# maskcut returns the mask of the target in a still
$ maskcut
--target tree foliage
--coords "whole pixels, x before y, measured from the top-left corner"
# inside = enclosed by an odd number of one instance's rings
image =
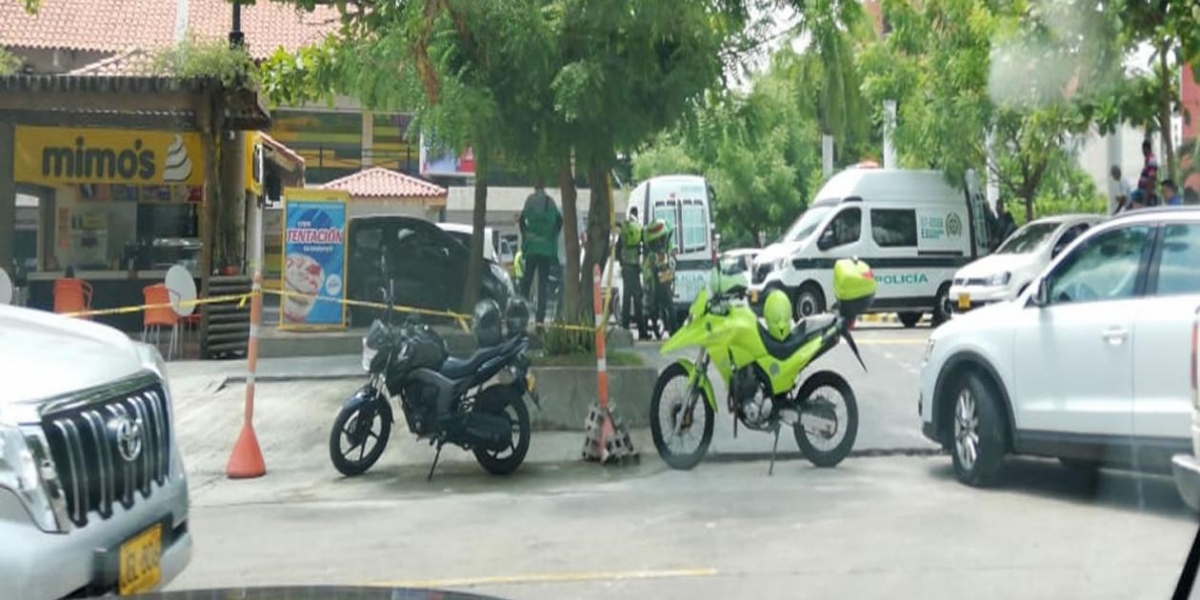
[[[575,164],[587,172],[592,189],[585,268],[581,277],[576,260],[567,259],[568,276],[581,284],[607,252],[610,204],[607,189],[608,173],[619,150],[636,147],[675,121],[704,90],[717,86],[744,32],[748,16],[745,0],[643,0],[609,3],[584,0],[514,0],[510,2],[479,2],[472,0],[415,0],[339,3],[343,27],[324,43],[293,54],[279,53],[265,65],[265,89],[276,102],[295,103],[345,93],[372,109],[414,111],[418,130],[436,131],[440,140],[455,149],[473,145],[477,152],[497,153],[537,174],[562,173],[574,155]],[[481,261],[482,245],[472,249],[472,275]],[[297,6],[310,9],[318,0],[290,0]],[[568,258],[578,238],[568,234]]]
[[[893,97],[899,100],[896,143],[905,165],[941,169],[952,179],[959,180],[967,169],[978,169],[999,183],[1002,195],[1022,200],[1027,218],[1033,218],[1035,201],[1048,175],[1064,173],[1058,166],[1072,157],[1072,142],[1087,133],[1106,114],[1110,128],[1120,121],[1125,82],[1120,63],[1124,53],[1116,38],[1119,22],[1112,12],[1093,0],[1014,0],[1003,2],[984,0],[933,0],[918,5],[899,0],[885,0],[884,9],[894,29],[886,40],[865,50],[859,60],[866,74],[863,90],[875,103]],[[989,161],[988,132],[993,140]]]
[[[783,227],[798,215],[820,182],[820,128],[815,105],[803,103],[812,98],[804,92],[790,67],[790,49],[776,55],[768,72],[755,78],[749,92],[713,93],[679,126],[634,157],[634,174],[639,179],[674,173],[704,174],[714,189],[714,217],[727,247],[746,245],[760,247],[776,238]]]
[[[0,76],[5,76],[14,74],[20,69],[22,62],[20,58],[0,46]]]

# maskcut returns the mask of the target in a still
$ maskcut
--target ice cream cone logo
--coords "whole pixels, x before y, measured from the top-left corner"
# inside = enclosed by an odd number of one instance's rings
[[[172,144],[168,148],[163,177],[164,182],[179,182],[186,181],[192,173],[193,165],[183,141],[181,135],[174,135]]]

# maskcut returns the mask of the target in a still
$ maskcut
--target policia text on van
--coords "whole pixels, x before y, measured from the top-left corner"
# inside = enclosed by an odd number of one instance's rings
[[[798,217],[779,242],[767,247],[756,257],[752,273],[751,298],[761,301],[771,289],[782,289],[791,296],[797,317],[823,312],[832,296],[832,266],[838,258],[858,257],[872,265],[879,285],[873,312],[898,312],[905,326],[914,326],[925,312],[931,312],[936,324],[950,315],[949,288],[955,269],[988,252],[986,205],[971,172],[959,186],[950,185],[941,172],[864,168],[851,168],[836,175],[824,185],[806,211]]]

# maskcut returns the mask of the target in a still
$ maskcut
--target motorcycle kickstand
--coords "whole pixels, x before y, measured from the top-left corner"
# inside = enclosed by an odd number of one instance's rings
[[[427,476],[427,482],[431,482],[432,478],[440,457],[441,452],[445,442],[438,440],[437,446],[434,458]]]
[[[777,450],[779,438],[780,428],[777,421],[774,428],[774,440],[768,473],[768,476],[773,476],[773,469],[776,459]]]

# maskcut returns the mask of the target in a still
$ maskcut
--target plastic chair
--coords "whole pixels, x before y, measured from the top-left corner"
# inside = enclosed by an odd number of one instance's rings
[[[146,343],[152,334],[155,347],[159,346],[162,327],[170,327],[171,331],[168,348],[167,359],[171,359],[178,344],[179,317],[170,305],[170,294],[165,285],[160,283],[145,287],[143,291],[144,297],[144,304],[148,305],[144,312],[144,327],[141,340]]]
[[[91,310],[92,305],[93,289],[87,282],[73,278],[61,278],[56,281],[53,289],[54,301],[54,312],[60,314],[81,312]],[[83,316],[84,319],[90,319],[90,316]]]

